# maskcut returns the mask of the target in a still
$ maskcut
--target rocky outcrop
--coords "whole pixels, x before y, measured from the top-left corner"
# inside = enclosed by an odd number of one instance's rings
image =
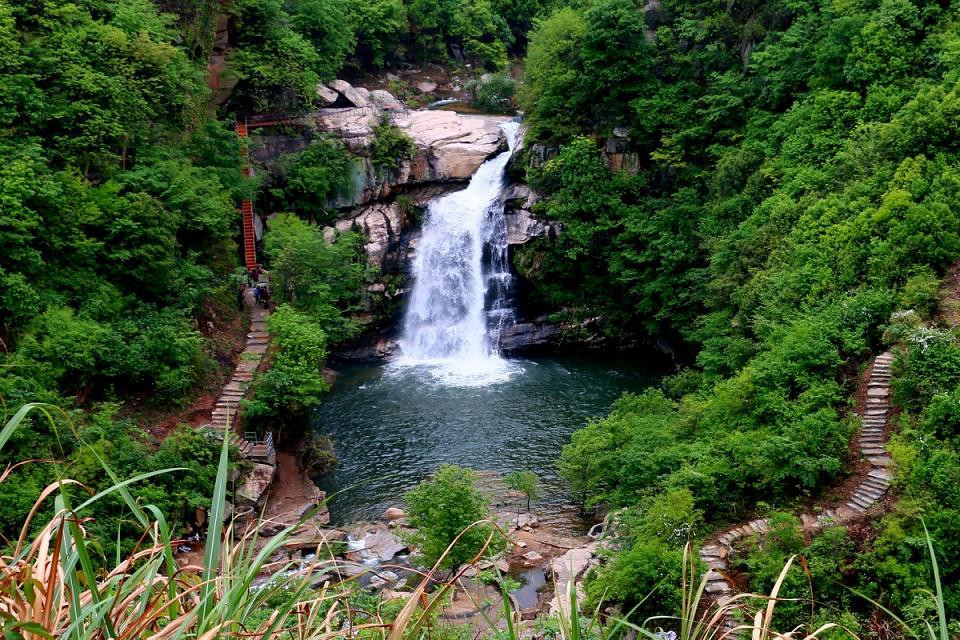
[[[236,491],[236,497],[238,505],[245,506],[259,506],[265,494],[269,488],[273,480],[275,471],[275,466],[268,464],[254,463],[253,468],[242,477],[242,482]]]
[[[261,130],[251,137],[251,159],[271,169],[281,155],[304,150],[318,134],[328,134],[340,139],[357,157],[351,169],[352,192],[330,203],[331,207],[343,209],[387,198],[399,187],[432,183],[468,180],[485,160],[505,147],[506,139],[498,126],[506,117],[468,115],[447,111],[410,110],[386,90],[367,91],[340,80],[316,87],[319,101],[330,106],[284,123],[301,130],[295,135],[283,135]],[[391,124],[408,135],[416,147],[413,157],[390,169],[374,166],[369,157],[369,149],[374,140],[374,131],[382,123]]]
[[[526,352],[540,349],[545,350],[559,345],[562,339],[563,332],[559,324],[551,323],[545,316],[528,322],[521,322],[502,328],[500,336],[500,347],[503,352],[509,354],[516,354],[522,351]]]
[[[507,230],[507,244],[513,246],[522,245],[537,237],[555,237],[562,229],[561,225],[550,221],[538,219],[532,212],[533,205],[541,198],[525,184],[518,183],[505,188],[501,198],[504,203],[504,213]]]

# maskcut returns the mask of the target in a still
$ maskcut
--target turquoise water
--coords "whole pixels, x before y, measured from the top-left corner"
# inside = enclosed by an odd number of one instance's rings
[[[331,499],[331,513],[334,524],[379,517],[388,506],[402,505],[402,495],[445,462],[502,473],[514,470],[534,470],[540,477],[544,494],[539,507],[560,510],[572,502],[555,470],[555,462],[570,434],[592,417],[603,417],[613,401],[625,391],[639,391],[656,381],[652,366],[641,355],[629,358],[508,360],[510,374],[480,386],[452,385],[427,367],[398,367],[392,364],[347,367],[315,416],[315,429],[331,437],[340,464],[334,473],[317,481],[328,494],[340,492]]]

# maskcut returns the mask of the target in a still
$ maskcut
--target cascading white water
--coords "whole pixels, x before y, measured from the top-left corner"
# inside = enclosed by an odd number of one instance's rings
[[[508,139],[508,150],[485,162],[474,175],[466,189],[438,198],[430,203],[413,265],[413,286],[404,322],[401,341],[402,356],[395,363],[400,366],[424,366],[441,381],[452,384],[482,385],[508,378],[516,368],[500,357],[497,347],[500,329],[514,317],[509,299],[511,277],[507,260],[506,228],[500,199],[504,170],[519,137],[519,123],[504,123],[501,127]]]

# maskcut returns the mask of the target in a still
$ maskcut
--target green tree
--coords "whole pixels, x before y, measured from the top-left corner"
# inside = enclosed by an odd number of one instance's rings
[[[407,32],[408,25],[406,7],[402,0],[351,0],[350,13],[357,42],[356,54],[364,66],[380,70],[390,61],[401,58],[403,53],[402,38]]]
[[[406,500],[410,525],[415,531],[409,539],[418,548],[424,563],[431,566],[443,557],[440,567],[455,571],[459,566],[475,557],[492,537],[492,542],[487,548],[488,555],[502,548],[503,540],[491,523],[470,526],[490,518],[488,500],[474,487],[474,474],[471,470],[452,465],[442,465],[433,477],[420,483],[417,487],[406,494]],[[444,557],[444,553],[454,540],[458,541]]]
[[[362,289],[368,269],[362,247],[362,235],[355,233],[346,233],[328,240],[321,229],[291,214],[278,214],[271,222],[264,240],[266,254],[270,260],[273,288],[278,299],[307,314],[324,328],[324,332],[332,341],[341,341],[354,335],[359,327],[349,314],[360,310],[359,304],[362,300]]]
[[[270,316],[268,321],[274,353],[270,368],[266,372],[258,373],[253,384],[254,391],[252,400],[245,401],[245,418],[257,426],[268,424],[272,429],[279,420],[300,428],[311,409],[318,405],[329,388],[321,374],[327,354],[327,336],[321,324],[309,315],[299,312],[289,305],[283,303]]]
[[[318,62],[314,69],[321,80],[326,81],[333,79],[342,67],[347,56],[353,52],[356,43],[350,17],[351,0],[297,0],[292,11],[291,22],[294,29],[311,43],[317,55]]]
[[[281,188],[274,189],[274,193],[283,209],[323,222],[331,221],[334,215],[335,199],[343,197],[349,201],[352,194],[353,184],[351,180],[351,173],[353,158],[340,142],[332,139],[321,138],[299,154],[285,159],[287,166],[285,180]]]
[[[529,513],[532,500],[536,500],[540,495],[539,481],[537,475],[532,471],[527,470],[525,471],[515,471],[508,473],[505,477],[505,481],[508,487],[513,490],[522,493],[526,500],[526,509]]]

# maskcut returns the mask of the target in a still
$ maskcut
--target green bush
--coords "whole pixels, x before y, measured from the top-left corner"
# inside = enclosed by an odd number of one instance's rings
[[[255,378],[252,399],[244,402],[245,419],[255,426],[268,425],[273,429],[278,422],[293,424],[302,423],[311,410],[318,405],[329,388],[321,374],[327,354],[327,336],[321,324],[309,315],[298,311],[288,304],[282,304],[269,316],[268,323],[273,348],[271,366],[266,372],[258,373]]]
[[[511,113],[514,109],[514,98],[517,88],[517,82],[504,73],[498,73],[485,76],[468,86],[471,93],[471,104],[480,110],[490,113]]]
[[[378,171],[393,171],[398,169],[403,161],[411,159],[416,151],[416,146],[412,139],[397,127],[384,123],[374,129],[374,138],[370,149],[371,161]]]
[[[407,511],[409,524],[414,530],[409,539],[417,547],[424,565],[431,566],[442,559],[440,567],[454,570],[480,553],[490,537],[491,542],[486,551],[487,555],[492,555],[504,546],[504,539],[491,524],[471,525],[491,517],[487,498],[474,487],[474,474],[471,470],[451,465],[442,465],[433,477],[420,483],[416,488],[406,494]],[[453,541],[457,540],[448,553],[444,554]]]
[[[339,198],[351,199],[352,194],[351,169],[353,158],[340,141],[326,138],[321,138],[309,146],[305,151],[285,159],[286,168],[285,179],[273,192],[283,210],[295,212],[305,217],[325,223],[333,220],[335,216],[335,200]]]

